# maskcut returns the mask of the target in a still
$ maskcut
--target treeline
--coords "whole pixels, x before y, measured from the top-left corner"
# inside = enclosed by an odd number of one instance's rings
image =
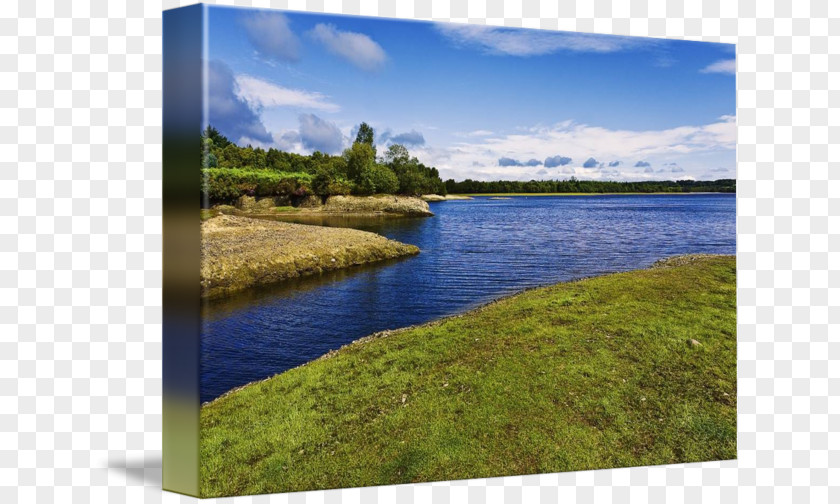
[[[362,122],[354,143],[340,155],[329,155],[317,151],[310,155],[301,155],[270,148],[266,150],[250,146],[240,147],[209,125],[201,134],[202,170],[202,197],[212,203],[231,203],[242,195],[261,196],[308,196],[392,194],[414,195],[429,194],[446,194],[445,186],[436,168],[428,167],[412,156],[404,146],[393,143],[379,158],[374,143],[374,129]]]
[[[600,181],[579,180],[573,177],[567,180],[495,181],[478,181],[469,179],[459,182],[450,179],[445,182],[446,192],[454,194],[513,193],[659,193],[714,192],[735,193],[735,179],[723,179],[711,181],[696,181],[690,180],[668,181],[650,181],[628,182]]]

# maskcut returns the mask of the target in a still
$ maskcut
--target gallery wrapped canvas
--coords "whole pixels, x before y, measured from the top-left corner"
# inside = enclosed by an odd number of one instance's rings
[[[734,46],[724,44],[197,5],[164,12],[164,193],[164,488],[200,498],[732,459],[736,457],[735,79]]]

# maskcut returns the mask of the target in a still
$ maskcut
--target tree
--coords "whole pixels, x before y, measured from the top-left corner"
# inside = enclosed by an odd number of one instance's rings
[[[385,164],[389,165],[393,170],[397,167],[401,167],[407,164],[410,159],[408,149],[400,144],[391,144],[388,148],[384,156],[384,160]]]
[[[358,184],[362,182],[362,176],[368,172],[375,161],[375,152],[372,146],[363,142],[355,142],[351,147],[345,150],[343,156],[346,162],[347,176],[353,182]]]
[[[413,170],[409,170],[399,176],[399,191],[400,193],[412,196],[418,196],[426,193],[426,178],[421,175],[418,171]]]
[[[378,193],[391,194],[396,193],[399,189],[399,180],[392,170],[386,166],[381,164],[373,164],[367,178],[372,182],[374,192]]]
[[[374,132],[373,128],[363,121],[359,126],[359,129],[354,143],[363,143],[372,146],[374,145]]]
[[[211,152],[207,152],[203,157],[202,167],[207,168],[214,168],[218,166],[218,161],[216,156]]]
[[[203,137],[212,140],[214,146],[218,148],[223,149],[228,146],[231,142],[215,128],[209,125],[208,125],[202,134]]]
[[[230,143],[222,150],[224,162],[224,167],[234,168],[243,166],[242,159],[240,152],[240,148],[232,143]]]

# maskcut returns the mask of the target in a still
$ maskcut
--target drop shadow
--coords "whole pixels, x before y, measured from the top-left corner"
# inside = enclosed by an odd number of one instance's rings
[[[140,484],[151,487],[162,488],[162,457],[159,455],[147,455],[141,458],[134,458],[130,459],[122,458],[117,458],[109,459],[107,466],[108,470],[119,472],[124,474],[126,479],[129,483]]]

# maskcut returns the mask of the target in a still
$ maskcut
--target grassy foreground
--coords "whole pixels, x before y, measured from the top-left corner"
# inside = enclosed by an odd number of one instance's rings
[[[345,347],[321,359],[238,390],[204,406],[201,413],[201,496],[291,491],[725,459],[736,458],[736,270],[733,256],[691,256],[673,259],[660,267],[587,279],[524,292],[462,315],[422,326],[378,334]]]

